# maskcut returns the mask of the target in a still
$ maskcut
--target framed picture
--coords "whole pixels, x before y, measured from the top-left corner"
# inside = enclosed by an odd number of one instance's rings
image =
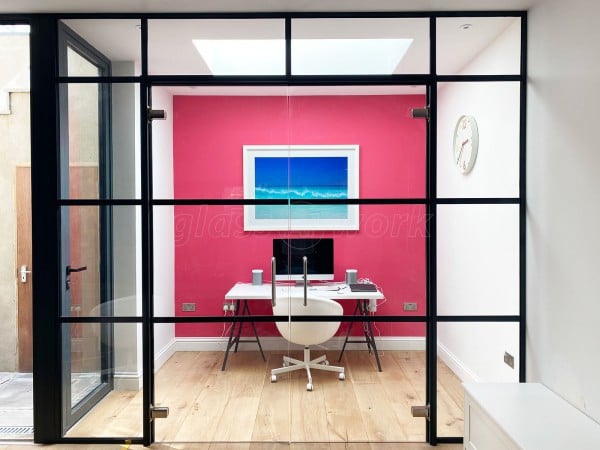
[[[359,194],[359,145],[245,145],[243,148],[244,198],[253,199],[287,199],[300,200],[323,199],[357,199]],[[359,214],[358,205],[334,204],[295,204],[293,205],[246,205],[244,211],[244,230],[249,231],[284,230],[359,230]]]

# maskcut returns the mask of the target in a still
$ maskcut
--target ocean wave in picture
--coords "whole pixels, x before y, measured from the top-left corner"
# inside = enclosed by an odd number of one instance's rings
[[[255,198],[260,199],[280,199],[284,198],[299,199],[341,199],[348,198],[347,189],[345,188],[322,186],[298,187],[291,188],[286,186],[284,187],[265,187],[257,186],[255,189]]]
[[[348,209],[347,205],[293,205],[289,206],[283,205],[257,205],[255,208],[255,218],[260,219],[348,219]]]

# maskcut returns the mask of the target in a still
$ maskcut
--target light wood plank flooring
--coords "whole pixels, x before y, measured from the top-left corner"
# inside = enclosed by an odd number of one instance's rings
[[[8,443],[0,443],[0,450],[42,450],[46,449],[57,450],[141,450],[147,448],[161,450],[430,450],[434,448],[438,450],[462,450],[462,444],[439,444],[436,448],[424,443],[170,443],[154,444],[149,447],[138,445],[101,444],[66,444],[42,445],[19,442],[14,444]]]
[[[421,351],[384,351],[381,356],[383,372],[377,372],[374,357],[366,351],[347,351],[341,363],[346,369],[346,381],[339,381],[335,372],[312,371],[314,388],[312,392],[306,391],[306,376],[304,370],[281,375],[276,383],[270,383],[270,370],[281,365],[283,352],[266,352],[267,361],[263,362],[258,352],[244,351],[230,355],[226,371],[220,371],[223,352],[176,352],[156,375],[156,404],[170,407],[169,418],[156,421],[156,442],[197,442],[214,443],[196,447],[174,444],[156,448],[248,449],[277,448],[270,443],[314,443],[313,449],[333,449],[335,444],[355,443],[359,447],[345,446],[339,448],[371,448],[368,443],[425,442],[425,419],[411,417],[410,406],[425,403],[425,353]],[[72,437],[107,436],[142,436],[142,392],[116,391],[108,396],[67,434]],[[463,436],[462,388],[458,379],[444,363],[438,362],[438,436]],[[337,352],[328,351],[330,364],[337,364]],[[301,358],[300,352],[292,352],[293,357]],[[324,352],[315,350],[314,357]],[[303,444],[300,448],[310,448]]]

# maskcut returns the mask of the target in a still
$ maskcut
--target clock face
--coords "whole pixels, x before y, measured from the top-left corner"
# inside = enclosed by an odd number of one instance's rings
[[[457,168],[464,174],[470,173],[476,161],[478,150],[478,130],[476,121],[474,116],[464,115],[459,118],[455,128],[453,143],[453,152],[454,162]]]

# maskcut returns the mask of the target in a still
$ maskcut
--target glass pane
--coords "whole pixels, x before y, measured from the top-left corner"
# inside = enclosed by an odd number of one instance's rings
[[[153,88],[153,107],[173,112],[165,121],[153,121],[153,180],[154,198],[241,198],[243,194],[243,145],[267,142],[281,144],[287,142],[287,91],[285,87],[266,88],[188,88]]]
[[[75,409],[83,403],[92,402],[93,408],[66,432],[66,437],[140,437],[142,433],[143,416],[142,387],[142,344],[140,324],[121,324],[76,323],[62,325],[70,340],[70,353],[65,357],[70,359],[70,370],[65,384],[70,391],[71,403],[66,407]]]
[[[140,151],[138,135],[139,125],[139,118],[136,112],[139,89],[138,84],[83,84],[72,83],[60,85],[61,94],[66,100],[66,105],[60,111],[61,127],[61,194],[63,198],[92,199],[124,198],[129,199],[140,198]]]
[[[148,31],[149,73],[155,74],[238,75],[285,75],[285,44],[284,19],[216,19],[164,20],[148,20]]]
[[[140,19],[69,19],[61,21],[70,31],[66,37],[68,45],[66,64],[61,62],[60,76],[105,76],[109,75],[118,76],[133,76],[141,74],[141,52]],[[109,63],[109,72],[100,71],[91,64],[88,59],[91,53],[98,54]],[[84,50],[80,43],[90,49]]]
[[[438,436],[447,437],[463,437],[464,416],[463,411],[463,395],[462,382],[510,382],[514,383],[519,381],[519,323],[456,323],[444,322],[439,324],[437,333],[438,365],[437,397],[438,409]],[[514,368],[505,363],[506,354],[514,360]]]
[[[421,19],[383,18],[368,19],[364,18],[346,18],[316,19],[292,19],[292,46],[291,50],[293,75],[348,75],[429,73],[429,20],[425,18]]]
[[[290,442],[290,424],[289,415],[290,405],[289,384],[270,384],[268,373],[273,359],[279,361],[282,351],[272,351],[268,362],[263,361],[256,345],[241,344],[239,351],[230,355],[226,371],[221,371],[224,344],[230,324],[226,323],[209,324],[184,324],[197,337],[184,339],[176,336],[174,324],[157,324],[154,329],[155,339],[155,383],[156,405],[169,407],[169,418],[156,421],[156,440],[174,442]],[[181,345],[185,341],[185,351],[177,350]],[[206,335],[212,336],[211,340],[199,338]]]
[[[437,33],[436,32],[437,68],[437,74],[468,75],[495,75],[520,74],[521,40],[521,19],[517,17],[449,17],[436,19]]]
[[[140,229],[140,208],[133,206],[71,206],[62,208],[62,220],[68,220],[69,232],[69,254],[66,260],[73,271],[69,275],[69,288],[64,299],[63,314],[75,317],[94,316],[141,316],[141,292],[136,280],[141,271],[141,248],[139,243]]]
[[[75,51],[72,47],[67,47],[67,54],[68,76],[99,76],[100,72],[99,68]]]
[[[411,109],[426,106],[424,87],[347,86],[346,87],[271,87],[179,88],[165,87],[153,89],[153,107],[167,111],[167,120],[153,122],[153,186],[155,198],[254,198],[254,159],[259,154],[267,157],[274,153],[265,150],[278,149],[282,161],[288,157],[288,144],[333,147],[343,145],[357,147],[360,154],[360,164],[352,175],[359,193],[353,197],[425,197],[426,124],[423,120],[411,118]],[[271,192],[265,198],[279,198]]]
[[[519,315],[519,205],[439,205],[437,220],[438,239],[437,244],[437,289],[438,315]]]
[[[520,89],[518,82],[457,83],[439,83],[438,88],[437,188],[438,197],[519,197]]]

